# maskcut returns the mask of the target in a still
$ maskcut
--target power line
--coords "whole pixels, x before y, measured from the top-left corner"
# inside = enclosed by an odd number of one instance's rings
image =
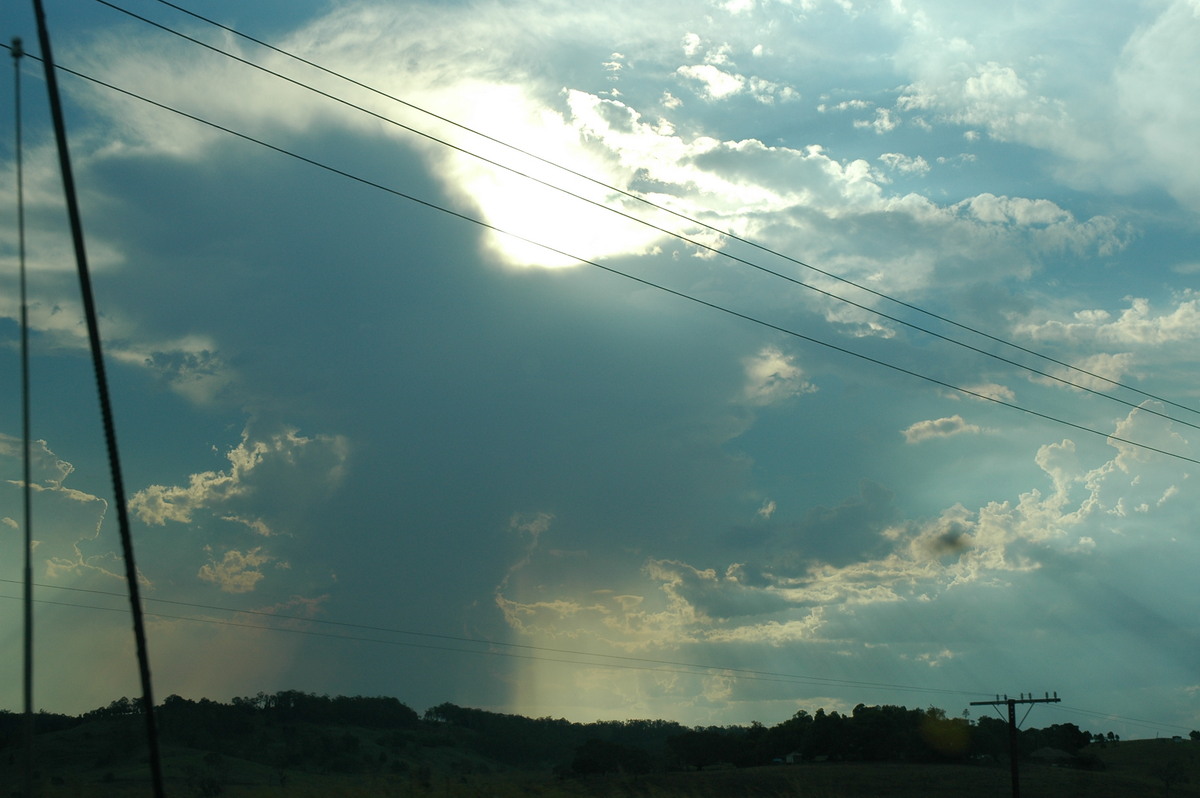
[[[500,650],[470,649],[425,643],[410,642],[199,617],[176,615],[147,611],[147,615],[160,618],[259,630],[276,631],[357,642],[365,642],[450,652],[498,656],[592,666],[694,675],[729,675],[742,679],[839,687],[978,697],[982,692],[833,678],[633,656],[601,653],[417,631],[260,611],[240,609],[173,600],[146,598],[146,602],[157,602],[178,606],[269,618],[282,621],[299,622],[475,645],[491,646],[495,649],[517,649],[534,653],[523,654]],[[119,613],[120,609],[79,603],[38,600],[40,604]],[[106,591],[51,585],[38,585],[41,587],[115,597],[119,595]],[[569,655],[576,657],[589,657],[600,661],[586,661],[548,657],[543,654]],[[7,584],[13,580],[0,579]]]
[[[1115,721],[1150,729],[1167,728],[1185,730],[1190,730],[1190,727],[1177,724],[1166,723],[1137,718],[1133,718],[1107,713],[1060,705],[1057,709],[1096,719]]]
[[[304,629],[243,623],[218,619],[148,612],[151,617],[257,630],[273,631],[354,642],[366,642],[447,652],[536,660],[593,667],[607,667],[686,675],[727,674],[746,680],[790,683],[832,687],[898,691],[925,694],[974,697],[987,694],[982,692],[785,673],[625,655],[617,655],[410,630],[349,622],[159,598],[143,597],[144,602],[268,618],[279,620],[402,635],[421,638],[535,652],[537,654],[518,654],[498,650],[470,649],[320,632]],[[1149,729],[1189,730],[1188,726],[1123,716],[1060,704],[1050,709],[1072,713],[1093,719],[1117,722]],[[119,598],[121,594],[99,590],[38,583],[36,587]],[[72,608],[116,612],[120,609],[84,604],[39,600],[35,603]],[[594,662],[546,657],[539,654],[554,654],[590,657],[614,662]],[[17,584],[16,580],[0,579],[0,583]],[[671,666],[677,670],[651,666]],[[16,599],[6,595],[0,598]]]
[[[1122,443],[1179,460],[1200,465],[1198,459],[1105,432],[978,391],[968,388],[832,343],[689,294],[604,264],[574,254],[463,213],[346,171],[203,118],[175,108],[77,71],[59,65],[57,69],[92,83],[164,110],[342,177],[547,251],[654,289],[812,344],[826,348],[965,395],[1022,412],[1031,416],[1103,438],[1107,441]]]
[[[573,256],[568,253],[541,244],[533,240],[510,232],[478,220],[467,217],[448,209],[393,190],[365,179],[338,170],[316,161],[312,160],[275,146],[220,126],[170,107],[155,102],[146,98],[116,87],[69,69],[62,69],[65,71],[78,77],[86,79],[110,89],[118,91],[140,100],[184,116],[223,131],[277,151],[283,154],[289,155],[317,166],[366,184],[389,192],[439,211],[453,215],[476,224],[481,225],[496,232],[510,236],[534,245],[541,246],[546,249],[555,253],[569,257],[573,257],[582,263],[603,269],[616,275],[625,277],[642,283],[650,287],[671,293],[682,298],[691,299],[691,300],[707,306],[739,317],[752,322],[769,327],[780,332],[795,336],[807,341],[831,348],[837,351],[867,360],[876,364],[885,366],[922,379],[925,379],[948,388],[991,401],[995,401],[1000,404],[1032,414],[1041,418],[1070,426],[1080,430],[1102,435],[1111,439],[1157,452],[1164,455],[1174,457],[1192,462],[1200,462],[1195,460],[1141,444],[1113,436],[1109,436],[1104,433],[1084,427],[1030,410],[1011,403],[995,400],[989,397],[956,386],[949,383],[942,382],[910,370],[898,367],[894,365],[874,358],[868,357],[844,348],[821,341],[777,326],[764,321],[715,304],[704,301],[688,295],[629,274],[627,274],[591,261]],[[891,685],[867,682],[853,682],[845,680],[836,680],[822,679],[819,677],[808,677],[785,674],[772,674],[768,672],[754,671],[739,669],[722,668],[715,666],[708,666],[696,665],[688,663],[673,663],[669,661],[655,660],[636,658],[619,657],[619,659],[628,659],[650,663],[672,664],[692,668],[703,668],[712,671],[728,672],[738,674],[742,674],[742,678],[756,678],[769,681],[810,681],[815,680],[819,682],[843,685],[868,687],[874,689],[888,689],[909,690],[932,693],[951,693],[967,695],[978,695],[978,693],[967,693],[963,691],[954,691],[911,687],[900,685]],[[343,635],[324,634],[301,630],[281,629],[276,627],[262,626],[232,622],[181,616],[163,615],[155,613],[147,613],[160,617],[199,622],[203,622],[214,623],[252,628],[294,632],[308,634],[313,634],[318,636],[338,638],[343,639],[404,645],[416,645],[412,644],[396,643],[395,641],[375,640],[369,638],[355,637]],[[523,658],[538,659],[588,665],[595,663],[581,663],[571,660],[549,660],[549,658],[526,655],[515,655],[509,654],[505,656],[522,656]],[[1146,412],[1162,416],[1169,419],[1188,426],[1196,427],[1196,425],[1177,419],[1170,419],[1170,417],[1146,408],[1140,408]],[[513,644],[496,643],[493,641],[486,641],[472,640],[469,638],[456,638],[464,642],[484,643],[490,645],[517,645]],[[603,657],[609,657],[614,655],[608,655],[590,654],[587,652],[579,652],[556,650],[567,654]],[[56,604],[60,604],[64,606],[70,606],[93,609],[105,610],[109,608],[93,607],[89,607],[85,605],[65,604],[57,602],[40,602],[38,603]],[[1138,392],[1162,402],[1184,408],[1185,409],[1191,409],[1183,406],[1140,391]],[[380,631],[390,631],[402,634],[410,634],[419,635],[424,633],[409,632],[405,632],[401,630],[391,630],[375,627],[360,627],[363,628],[374,628]],[[971,349],[975,348],[952,339],[946,338],[936,333],[930,333],[930,334],[948,341],[959,344]],[[613,665],[610,667],[624,667],[637,668],[647,670],[663,670],[660,668],[652,668],[630,665],[625,666],[619,665]],[[226,611],[248,613],[254,613],[254,611],[238,610],[228,610],[228,608],[218,608],[212,607],[209,609],[225,609]],[[337,623],[335,622],[317,621],[296,617],[295,620],[302,620],[320,623]],[[1018,363],[999,358],[1004,361],[1023,368],[1029,368]],[[1099,717],[1114,718],[1119,716],[1103,715],[1099,713],[1092,713]],[[664,231],[684,241],[690,240],[682,236]],[[739,262],[759,268],[754,264],[735,258]],[[461,649],[455,649],[446,647],[440,650],[455,651],[464,651]],[[827,295],[840,300],[849,302],[849,300],[845,300],[832,294]],[[429,648],[440,648],[426,645],[416,647]],[[1109,380],[1107,381],[1113,384],[1119,386],[1122,384]],[[158,599],[145,599],[148,601],[166,601]],[[354,624],[338,624],[345,626],[359,626]],[[432,637],[447,637],[439,635],[425,635]],[[536,649],[540,647],[522,646],[524,648],[531,648]],[[1132,407],[1136,407],[1135,405],[1125,402],[1124,403]],[[1046,357],[1035,352],[1031,353],[1042,357]],[[791,280],[799,285],[805,285],[794,280]],[[903,324],[909,323],[899,320],[895,320]],[[557,651],[554,649],[542,649],[540,650]],[[191,606],[204,607],[204,605],[189,605]],[[473,653],[493,653],[491,652],[470,652]],[[258,614],[274,615],[270,613],[260,613]],[[682,673],[686,673],[691,671],[676,671]],[[984,354],[993,355],[976,349]],[[782,275],[778,275],[787,279],[792,279]],[[754,246],[758,246],[751,242],[747,242]],[[1083,373],[1091,373],[1081,370],[1079,370]],[[1060,364],[1073,368],[1067,364]],[[1037,370],[1029,369],[1041,374]],[[184,602],[170,602],[182,604]],[[1081,712],[1087,712],[1082,710],[1074,710]],[[892,298],[884,296],[884,298],[890,299]],[[1100,393],[1095,391],[1090,391],[1093,393]],[[858,307],[864,307],[860,305],[855,305]],[[869,308],[863,308],[867,310],[872,310]],[[856,303],[850,302],[853,306]],[[1130,387],[1130,390],[1137,390]],[[288,617],[286,616],[275,616],[278,617]],[[111,4],[104,3],[106,6]],[[920,330],[920,327],[914,328]],[[835,277],[837,275],[829,275]],[[823,291],[820,293],[828,293]],[[1060,379],[1059,381],[1066,382]]]
[[[305,65],[524,156],[727,238],[789,262],[936,320],[1105,383],[1190,412],[1200,413],[1196,409],[1074,365],[926,309],[815,266],[776,250],[655,202],[631,191],[618,187],[458,122],[228,26],[166,0],[155,0],[161,4]],[[1133,407],[1137,405],[946,336],[733,255],[585,197],[386,117],[206,43],[105,0],[95,0],[100,4],[234,60],[348,106],[406,130],[537,183],[687,242],[702,249],[722,256],[915,330],[1070,386]],[[1153,414],[1195,428],[1200,426],[1148,409]]]
[[[1192,428],[1200,429],[1200,424],[1189,422],[1011,359],[921,326],[756,263],[580,194],[381,114],[202,41],[105,0],[95,1],[139,21],[247,66],[495,167],[598,208],[682,241],[701,250],[714,254],[921,333],[1029,372],[1041,377]],[[398,103],[609,190],[637,200],[651,207],[729,238],[781,258],[949,324],[1036,356],[1042,359],[1164,403],[1187,410],[1191,408],[1118,382],[980,331],[817,268],[791,257],[703,222],[499,140],[252,37],[163,0],[157,1],[281,54]]]

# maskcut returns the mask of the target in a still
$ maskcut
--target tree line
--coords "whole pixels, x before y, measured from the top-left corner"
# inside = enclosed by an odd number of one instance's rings
[[[850,714],[799,711],[790,719],[769,728],[757,722],[747,726],[693,728],[667,738],[661,761],[674,768],[701,769],[725,766],[744,767],[773,764],[836,761],[876,762],[881,761],[946,762],[1007,759],[1009,747],[1007,722],[984,716],[974,723],[966,718],[949,718],[940,708],[910,709],[899,705],[867,706],[859,703]],[[1023,757],[1041,748],[1059,749],[1076,758],[1093,736],[1072,724],[1057,724],[1045,729],[1030,729],[1020,732],[1020,747]],[[625,751],[629,758],[622,760],[620,749],[594,743],[579,750],[572,766],[578,772],[646,771],[648,764],[638,752]]]
[[[948,717],[942,709],[859,704],[849,713],[799,710],[790,718],[775,725],[689,727],[667,720],[599,721],[585,724],[550,717],[532,718],[442,703],[421,715],[394,697],[328,696],[288,690],[233,699],[228,703],[169,695],[155,711],[164,742],[265,762],[273,766],[327,772],[402,772],[429,760],[428,749],[452,747],[462,753],[462,763],[484,759],[502,767],[556,770],[564,774],[632,773],[833,761],[886,761],[947,762],[1008,760],[1009,742],[1007,721],[991,717]],[[91,723],[124,731],[112,740],[128,740],[143,705],[136,699],[122,698],[76,717],[39,712],[35,727],[42,733]],[[1064,752],[1085,766],[1090,758],[1080,751],[1095,741],[1116,742],[1115,735],[1093,734],[1069,723],[1022,730],[1018,736],[1022,757],[1046,747]],[[22,715],[0,710],[0,749],[19,744]],[[114,744],[114,757],[126,743]]]

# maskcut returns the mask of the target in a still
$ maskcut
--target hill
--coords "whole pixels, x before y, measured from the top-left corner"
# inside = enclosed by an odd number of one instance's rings
[[[687,728],[668,721],[631,721],[582,724],[548,718],[534,719],[442,704],[421,716],[395,699],[315,696],[289,691],[223,703],[169,697],[157,712],[169,796],[495,796],[540,795],[549,798],[586,798],[617,795],[651,798],[801,795],[816,797],[1010,795],[1009,767],[997,751],[993,723],[946,719],[940,710],[909,710],[902,707],[857,707],[852,715],[800,713],[777,726]],[[1022,731],[1022,746],[1026,753],[1061,745],[1058,760],[1030,758],[1021,762],[1023,796],[1200,796],[1200,742],[1138,741],[1088,743],[1094,736],[1069,725]],[[49,798],[146,796],[149,779],[142,721],[135,702],[123,699],[81,716],[41,715],[36,743],[38,794]],[[0,712],[0,787],[5,795],[20,795],[23,755],[17,734],[19,716]]]

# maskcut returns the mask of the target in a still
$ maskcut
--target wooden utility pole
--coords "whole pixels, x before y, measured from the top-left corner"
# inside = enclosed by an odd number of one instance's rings
[[[995,707],[1003,704],[1007,705],[1010,749],[1010,768],[1013,798],[1020,798],[1019,777],[1019,760],[1018,727],[1015,708],[1017,704],[1056,703],[1060,701],[1055,691],[1053,697],[1045,693],[1043,698],[1026,697],[1024,693],[1018,698],[1010,698],[1006,695],[1002,698],[998,695],[994,701],[969,702],[973,706],[989,705]]]

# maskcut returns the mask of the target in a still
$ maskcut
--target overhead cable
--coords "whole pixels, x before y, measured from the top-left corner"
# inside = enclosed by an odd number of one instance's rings
[[[1113,721],[1119,721],[1124,723],[1153,729],[1166,728],[1189,730],[1190,727],[1177,724],[1166,723],[1122,716],[1111,713],[1107,713],[1067,706],[1059,704],[1050,710],[1061,710],[1092,718]]]
[[[278,632],[354,642],[364,642],[446,652],[534,660],[592,667],[604,667],[686,675],[726,675],[744,680],[807,684],[848,689],[892,690],[922,694],[974,697],[989,694],[984,692],[860,680],[852,680],[668,660],[608,654],[417,631],[286,614],[148,597],[147,602],[261,617],[282,621],[297,622],[488,646],[493,649],[473,649],[319,632],[309,629],[254,624],[211,618],[148,612],[153,617],[238,628]],[[1145,728],[1188,730],[1187,726],[1124,716],[1058,704],[1051,708],[1095,719],[1120,722]],[[77,603],[39,600],[41,604],[99,611],[119,611],[113,608]],[[39,587],[117,597],[118,593],[39,583]],[[590,657],[597,661],[554,658],[543,654],[554,654]],[[517,649],[539,653],[533,654],[518,654],[495,649]],[[0,583],[13,583],[15,580],[0,579]]]
[[[911,692],[978,697],[987,694],[983,692],[786,673],[672,660],[601,653],[400,629],[342,621],[326,620],[264,611],[248,610],[172,600],[147,598],[147,602],[156,602],[177,606],[254,616],[289,622],[301,622],[362,631],[392,634],[488,647],[492,649],[473,649],[315,631],[308,629],[255,624],[237,621],[149,612],[150,616],[234,627],[275,631],[360,642],[368,642],[460,653],[493,655],[583,665],[697,675],[726,674],[751,680],[814,684],[847,688],[884,689]],[[102,611],[118,611],[112,608],[86,604],[40,600],[41,604]],[[111,592],[43,584],[47,588],[109,596],[119,595]],[[548,658],[546,654],[591,658],[590,661]],[[519,654],[495,649],[516,649],[535,653]]]
[[[477,218],[385,185],[167,105],[69,68],[58,66],[59,70],[100,86],[321,169],[328,172],[522,242],[651,288],[775,331],[918,379],[965,395],[1022,412],[1028,415],[1065,426],[1113,442],[1122,443],[1182,461],[1200,464],[1198,459],[1109,433],[1029,408],[974,389],[964,387],[782,326],[686,293],[544,243]]]
[[[1200,413],[1196,409],[1053,357],[916,305],[805,262],[769,247],[660,204],[631,191],[618,187],[463,124],[190,10],[167,0],[155,0],[161,4],[305,65],[553,168],[725,237],[933,319],[1102,382],[1183,410]],[[413,128],[228,52],[128,10],[107,0],[95,0],[100,4],[215,52],[465,154],[689,243],[891,321],[1058,382],[1133,407],[1138,405],[954,339],[730,254],[578,194]],[[1199,426],[1147,408],[1149,413],[1195,428]]]

